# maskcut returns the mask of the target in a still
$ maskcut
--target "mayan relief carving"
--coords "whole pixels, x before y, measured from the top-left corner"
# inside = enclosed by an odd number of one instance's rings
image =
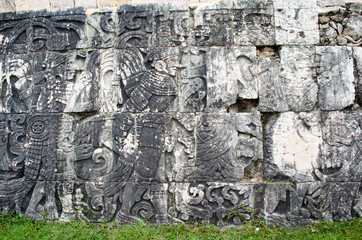
[[[294,2],[283,0],[224,0],[210,4],[188,5],[184,3],[162,3],[121,5],[116,8],[93,9],[73,8],[51,12],[47,10],[0,14],[0,208],[2,213],[24,214],[35,219],[77,220],[97,222],[135,223],[139,221],[161,224],[199,222],[221,226],[241,224],[258,216],[270,223],[298,225],[317,220],[345,220],[362,214],[361,182],[362,176],[361,53],[359,23],[361,4],[346,4],[336,1],[327,3],[313,0]]]

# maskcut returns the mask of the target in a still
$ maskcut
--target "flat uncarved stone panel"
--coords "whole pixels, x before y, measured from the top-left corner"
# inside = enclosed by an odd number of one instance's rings
[[[319,88],[319,105],[322,110],[341,110],[353,104],[355,97],[355,91],[353,69],[353,64],[352,51],[350,47],[316,47],[316,55],[317,53],[316,61],[318,66],[317,73],[317,77]]]
[[[88,181],[111,182],[125,182],[129,181],[133,173],[135,148],[135,129],[134,127],[135,121],[134,117],[126,113],[108,115],[97,115],[87,119],[78,125],[75,134],[75,170],[77,179]]]
[[[97,0],[97,4],[98,8],[107,7],[117,7],[121,4],[127,4],[131,3],[131,0]]]
[[[325,117],[324,125],[322,130],[323,134],[323,144],[321,147],[321,155],[317,170],[316,171],[316,176],[323,180],[330,181],[362,181],[362,172],[361,168],[362,154],[361,148],[362,142],[362,130],[361,125],[362,117],[362,113],[344,112],[329,112]]]
[[[254,193],[252,184],[238,183],[222,183],[209,182],[205,183],[176,183],[171,190],[174,192],[175,200],[175,207],[169,209],[169,214],[178,220],[187,221],[200,220],[205,224],[216,224],[222,227],[226,223],[230,223],[239,224],[241,219],[248,220],[251,218],[252,210],[254,202]],[[234,214],[230,214],[230,212],[234,212]]]
[[[31,27],[28,31],[30,32],[29,39],[29,48],[31,51],[52,50],[62,50],[75,49],[81,47],[83,42],[84,35],[85,9],[80,7],[78,8],[72,8],[50,12],[45,10],[34,12],[34,16],[32,20]]]
[[[116,50],[112,49],[101,52],[100,94],[99,104],[101,112],[113,112],[119,109],[125,112],[173,112],[177,110],[177,103],[176,98],[178,93],[175,76],[176,76],[176,71],[179,66],[179,48],[161,48],[139,49],[135,48],[133,49],[126,49]]]
[[[317,169],[320,155],[320,147],[323,141],[322,136],[322,132],[320,124],[320,112],[302,113],[285,112],[270,120],[266,126],[264,138],[265,150],[266,150],[264,166],[264,176],[271,179],[286,180],[290,180],[296,182],[314,181],[313,172],[316,167]]]
[[[84,48],[108,48],[113,47],[116,37],[116,13],[111,10],[113,9],[105,8],[104,9],[96,10],[92,12],[88,13],[86,20],[85,31]]]
[[[354,67],[354,71],[355,83],[357,83],[356,99],[358,104],[361,105],[362,105],[362,49],[359,47],[354,47],[353,49]]]
[[[303,111],[309,111],[313,109],[317,101],[317,95],[318,87],[313,77],[314,59],[315,47],[282,47],[278,54],[272,48],[263,48],[258,55],[261,56],[258,62],[259,87],[260,86],[259,99],[260,111],[265,112]]]
[[[97,0],[74,0],[74,5],[77,6],[84,7],[93,8],[97,7]]]
[[[275,0],[274,3],[274,8],[276,33],[276,44],[295,45],[305,45],[316,44],[319,42],[318,21],[318,12],[315,0],[305,1],[297,1]]]
[[[194,12],[194,24],[192,32],[193,37],[192,42],[192,46],[224,46],[231,45],[233,41],[232,28],[232,0],[226,0],[224,1],[220,1],[216,3],[210,4],[204,4],[197,7]]]
[[[15,3],[16,11],[33,10],[48,9],[50,8],[49,1],[50,0],[42,0],[36,1],[20,0],[15,0]]]
[[[345,0],[317,0],[317,3],[319,7],[335,6],[341,6],[345,5]]]
[[[46,53],[39,53],[35,62],[34,73],[34,87],[32,99],[32,111],[39,112],[82,112],[95,110],[97,98],[97,84],[99,65],[98,51],[76,51],[70,54],[64,53],[56,53],[52,52]]]
[[[8,12],[15,11],[15,0],[3,0],[0,4],[0,12]]]
[[[74,126],[75,122],[74,118],[69,115],[63,114],[59,115],[49,114],[40,115],[34,114],[28,116],[27,126],[27,149],[24,174],[25,180],[30,181],[66,181],[74,178],[73,154],[74,138]]]
[[[295,189],[291,184],[281,183],[272,183],[267,185],[263,191],[257,192],[264,195],[264,207],[262,208],[261,215],[267,222],[276,222],[285,225],[301,225],[312,221],[316,219],[321,220],[326,220],[330,221],[335,220],[339,221],[344,220],[351,219],[353,210],[356,206],[359,193],[360,183],[328,183],[314,182],[312,183],[297,183]]]
[[[7,113],[25,113],[30,111],[31,99],[32,92],[33,70],[33,54],[27,55],[8,55],[6,56],[0,55],[0,87],[1,91],[0,96],[0,112]]]
[[[261,158],[263,154],[262,147],[261,136],[262,132],[260,118],[260,114],[256,112],[253,113],[227,114],[202,114],[197,117],[196,136],[196,155],[195,164],[193,168],[192,174],[186,178],[190,181],[204,181],[202,182],[212,181],[235,182],[244,178],[244,170],[251,162]]]
[[[237,45],[271,45],[275,44],[274,16],[273,5],[273,0],[256,0],[251,2],[243,0],[238,1],[234,2],[233,15],[233,25],[234,43]]]
[[[0,114],[0,137],[1,141],[0,152],[0,180],[7,180],[19,178],[23,177],[24,164],[26,148],[26,130],[27,126],[26,115],[22,114],[17,115],[9,114]]]
[[[116,48],[141,47],[152,47],[153,17],[154,4],[124,5],[120,5],[117,9],[118,18],[117,35]]]
[[[74,0],[49,0],[50,8],[51,10],[55,10],[61,8],[66,8],[73,7],[74,5]],[[84,5],[83,7],[85,7]]]
[[[29,33],[27,29],[31,28],[31,22],[32,12],[22,12],[16,13],[16,12],[10,13],[0,13],[0,54],[15,53],[27,53],[28,47],[28,43]]]
[[[75,183],[74,200],[74,206],[76,218],[82,220],[100,222],[108,221],[110,219],[114,219],[115,222],[122,223],[135,223],[143,219],[147,219],[151,223],[164,224],[168,223],[167,217],[168,199],[168,184],[131,183],[121,183],[123,182],[111,183],[86,182],[84,183]]]

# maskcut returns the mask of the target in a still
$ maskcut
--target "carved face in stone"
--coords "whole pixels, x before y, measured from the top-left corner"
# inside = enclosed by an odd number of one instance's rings
[[[37,134],[42,134],[44,132],[45,128],[45,122],[44,122],[40,120],[35,120],[37,121],[34,121],[31,127],[31,129],[32,133]]]

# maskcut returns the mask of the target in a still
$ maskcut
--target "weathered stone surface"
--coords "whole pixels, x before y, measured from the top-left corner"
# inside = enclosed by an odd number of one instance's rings
[[[319,7],[335,6],[337,6],[341,5],[341,6],[345,5],[345,0],[317,0],[317,3]]]
[[[74,0],[49,0],[50,8],[51,10],[55,10],[61,8],[67,8],[76,6],[74,4]],[[84,5],[83,7],[85,7]]]
[[[1,91],[0,96],[0,112],[7,113],[24,113],[29,112],[31,103],[32,86],[33,74],[33,55],[32,54],[28,55],[10,55],[0,56],[0,87]]]
[[[8,12],[15,11],[15,1],[13,0],[3,0],[0,4],[0,12]]]
[[[313,109],[317,101],[317,85],[313,77],[315,47],[282,47],[279,52],[279,55],[274,49],[268,48],[263,48],[259,54],[258,71],[260,88],[259,97],[260,110],[263,112],[282,112],[291,110],[294,111],[309,111]]]
[[[121,4],[127,4],[131,3],[131,0],[97,0],[97,4],[98,8],[109,7],[117,7]]]
[[[226,223],[240,224],[241,219],[248,220],[251,218],[254,199],[253,184],[237,183],[222,183],[208,182],[206,183],[176,183],[172,188],[175,198],[176,206],[168,210],[170,215],[183,221],[195,221],[200,220],[205,224],[216,224],[222,227]],[[234,214],[230,214],[231,211]]]
[[[291,184],[279,183],[271,183],[264,187],[260,187],[259,192],[264,196],[263,201],[256,205],[262,204],[262,209],[261,214],[264,219],[269,222],[278,222],[287,225],[298,225],[309,222],[315,219],[332,220],[346,220],[352,218],[352,212],[358,199],[360,183],[329,183],[314,182],[310,183],[297,183],[295,189]]]
[[[317,60],[316,58],[317,66],[317,77],[319,88],[319,105],[322,110],[341,110],[353,104],[355,97],[355,91],[353,71],[353,64],[352,51],[350,47],[316,47]]]
[[[116,48],[141,47],[152,47],[153,19],[152,21],[154,6],[153,4],[140,4],[138,5],[120,5],[117,9],[118,18],[117,35]]]
[[[194,14],[194,25],[192,31],[193,36],[192,41],[192,46],[227,46],[233,44],[232,25],[232,0],[221,0],[221,1],[211,4],[200,5],[195,9]]]
[[[362,49],[359,47],[354,47],[353,49],[354,67],[354,73],[355,83],[357,83],[356,94],[356,100],[357,102],[361,107],[362,103]]]
[[[97,0],[74,0],[74,2],[75,6],[79,6],[84,7],[93,8],[97,7]]]
[[[116,14],[112,10],[108,8],[103,8],[105,9],[96,10],[92,12],[87,15],[85,30],[84,48],[107,48],[114,47],[114,43],[116,38]]]
[[[32,10],[49,9],[50,5],[49,4],[49,0],[43,0],[35,1],[19,0],[15,0],[15,3],[16,11]]]
[[[265,153],[264,172],[264,176],[270,179],[288,180],[300,182],[314,181],[313,173],[318,167],[320,152],[320,147],[323,141],[322,136],[322,131],[320,123],[320,112],[302,113],[287,112],[271,118],[266,126],[264,137]]]
[[[154,46],[158,47],[177,46],[186,46],[189,34],[189,16],[188,5],[179,3],[180,4],[173,3],[155,4],[155,11],[154,15],[155,27]]]
[[[233,24],[234,44],[239,45],[271,45],[275,43],[274,17],[273,6],[273,0],[255,0],[253,1],[239,0],[234,1],[233,14]]]
[[[40,53],[37,58],[34,69],[35,73],[34,78],[34,86],[32,104],[32,110],[39,112],[77,112],[90,111],[94,110],[97,97],[97,87],[96,82],[98,78],[99,60],[97,51],[76,51],[70,54],[49,52],[50,53]]]
[[[1,141],[0,152],[0,180],[8,180],[17,178],[21,178],[23,176],[24,164],[26,148],[25,144],[26,142],[26,130],[27,124],[26,119],[26,115],[0,114],[0,137]]]
[[[276,33],[276,44],[296,45],[306,45],[315,44],[319,42],[318,26],[318,15],[317,11],[316,0],[298,1],[274,0],[274,8]]]

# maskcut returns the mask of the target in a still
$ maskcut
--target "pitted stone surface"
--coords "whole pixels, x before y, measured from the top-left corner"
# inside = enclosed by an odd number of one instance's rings
[[[54,11],[43,10],[37,11],[0,13],[0,207],[2,214],[13,212],[36,219],[79,220],[97,222],[135,223],[144,220],[156,224],[185,223],[194,221],[222,226],[241,224],[258,216],[267,221],[289,225],[300,225],[316,220],[345,220],[362,213],[361,183],[362,179],[361,51],[360,46],[360,4],[345,4],[341,1],[225,0],[209,4],[187,5],[185,1],[169,3],[158,1],[147,4],[126,4],[115,7],[115,1],[71,1],[76,5],[113,7],[100,9],[62,8],[68,1],[46,1]],[[317,2],[320,7],[331,6],[336,10],[317,8]],[[33,8],[38,8],[44,1],[39,1]]]

